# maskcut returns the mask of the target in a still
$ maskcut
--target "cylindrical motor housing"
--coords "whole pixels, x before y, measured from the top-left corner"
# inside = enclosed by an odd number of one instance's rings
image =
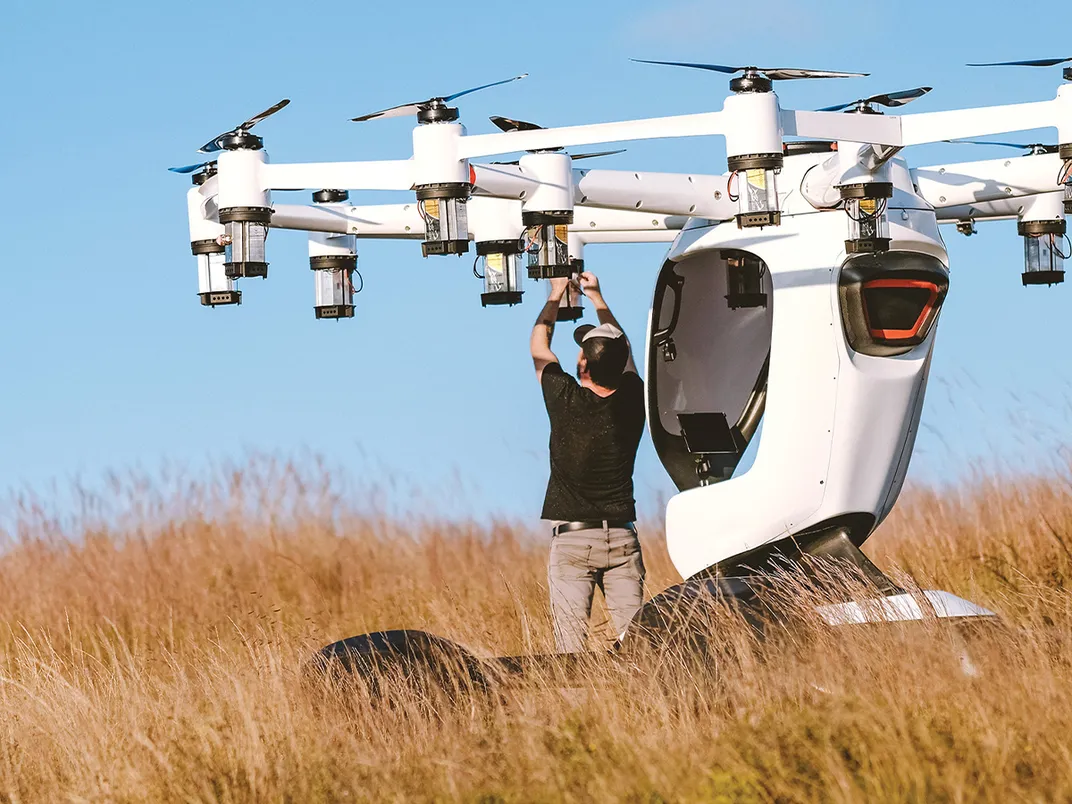
[[[730,166],[734,173],[730,180],[730,191],[737,193],[738,213],[735,217],[739,228],[757,228],[780,225],[780,209],[776,176],[780,170],[782,158],[781,154],[762,154],[730,160]],[[751,167],[734,167],[734,164],[754,165]]]
[[[352,235],[311,232],[309,238],[309,263],[314,276],[315,299],[314,312],[317,319],[331,319],[352,318],[354,314],[354,292],[353,277],[356,271],[357,262],[356,237]]]
[[[200,190],[201,184],[196,184],[188,192],[187,198],[191,251],[197,260],[198,270],[198,294],[203,306],[240,304],[241,294],[235,287],[235,283],[226,274],[225,265],[224,227],[212,218],[209,200]]]
[[[1023,237],[1025,253],[1022,280],[1023,286],[1061,284],[1064,280],[1064,261],[1069,255],[1070,248],[1066,236],[1067,229],[1064,214],[1064,190],[1030,196],[1025,201],[1018,223],[1018,234]]]
[[[739,229],[780,225],[780,209],[777,191],[776,175],[783,166],[782,130],[777,95],[770,90],[769,81],[761,76],[745,76],[735,79],[736,85],[730,84],[736,93],[724,101],[724,112],[733,123],[726,132],[727,163],[730,171],[735,173],[739,211],[736,217]]]
[[[271,218],[271,206],[270,193],[262,187],[261,168],[268,159],[264,150],[239,149],[220,152],[217,162],[219,221],[225,228],[225,242],[227,246],[225,269],[229,278],[266,277],[268,269],[265,253],[265,243]]]
[[[568,245],[568,221],[553,223],[553,218],[545,217],[548,213],[532,213],[525,222],[527,227],[525,236],[527,241],[527,270],[530,279],[544,279],[568,277],[572,274]],[[534,220],[547,221],[543,223],[529,223]]]
[[[198,261],[198,294],[202,305],[213,307],[220,305],[241,304],[241,292],[237,290],[235,281],[227,276],[225,265],[225,249],[216,239],[192,242],[191,249]]]
[[[873,181],[841,185],[839,189],[849,221],[848,238],[845,242],[846,254],[854,254],[884,252],[889,250],[891,242],[888,217],[886,213],[888,200],[893,195],[893,185],[889,182]]]
[[[525,154],[520,160],[519,167],[539,183],[524,199],[522,205],[522,219],[528,243],[528,275],[533,279],[565,278],[571,274],[570,258],[568,248],[568,225],[574,221],[574,193],[572,159],[568,154],[555,152]]]
[[[425,239],[422,243],[422,252],[425,257],[432,255],[463,254],[469,250],[469,237],[466,204],[471,191],[471,184],[450,182],[441,184],[422,185],[416,188],[419,212],[425,224]]]
[[[265,247],[271,216],[271,209],[266,207],[236,207],[219,210],[219,218],[225,229],[224,239],[226,244],[225,270],[228,277],[233,278],[257,277],[266,278],[268,273]]]
[[[523,294],[521,287],[521,244],[517,238],[504,240],[476,242],[477,259],[484,281],[484,291],[481,295],[482,306],[513,305],[521,303]]]
[[[1061,250],[1065,247],[1066,224],[1064,220],[1058,221],[1019,221],[1018,226],[1018,233],[1023,237],[1025,250],[1024,267],[1022,274],[1022,282],[1023,286],[1044,284],[1048,285],[1064,283],[1064,260],[1068,255]]]
[[[572,158],[566,152],[542,152],[525,154],[518,162],[523,175],[534,179],[537,183],[532,190],[527,193],[522,203],[523,216],[530,218],[538,213],[544,213],[553,220],[571,222],[575,196]]]

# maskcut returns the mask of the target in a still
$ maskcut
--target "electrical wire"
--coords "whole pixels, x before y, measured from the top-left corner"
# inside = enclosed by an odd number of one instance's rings
[[[346,271],[347,274],[346,279],[351,295],[355,295],[363,290],[364,284],[363,277],[357,269],[353,269],[352,271]],[[353,276],[355,273],[360,281],[360,284],[355,290],[353,282]],[[341,271],[345,271],[345,269],[336,269]]]
[[[1058,175],[1057,184],[1062,185],[1072,183],[1072,159],[1064,160]]]
[[[1068,259],[1072,254],[1072,240],[1066,232],[1061,238],[1068,247],[1068,253],[1062,253],[1060,249],[1056,246],[1056,235],[1051,233],[1050,237],[1051,242],[1050,245],[1053,252],[1063,259]]]

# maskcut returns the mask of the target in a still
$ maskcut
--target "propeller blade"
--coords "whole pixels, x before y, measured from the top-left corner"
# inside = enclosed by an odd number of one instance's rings
[[[861,73],[782,68],[739,67],[713,64],[631,59],[632,62],[691,68],[730,74],[752,70],[760,73],[772,80],[787,80],[809,78],[826,78],[867,77],[868,73]]]
[[[928,86],[924,86],[911,89],[890,93],[874,95],[866,99],[865,102],[870,103],[876,103],[885,107],[894,108],[902,106],[929,93],[933,88]]]
[[[362,122],[375,119],[398,117],[416,114],[424,103],[409,103],[353,118],[350,120],[353,122]]]
[[[829,71],[783,68],[760,69],[760,73],[773,80],[786,80],[816,78],[835,78],[868,77],[868,73]]]
[[[1018,66],[1041,67],[1049,67],[1072,61],[1072,58],[1059,58],[1057,59],[1046,59],[1015,61],[988,63],[971,63],[966,66],[980,67],[1001,66]]]
[[[951,143],[962,143],[965,145],[996,145],[1005,148],[1030,148],[1031,146],[1020,143],[995,143],[990,140],[984,139],[947,139],[942,142]]]
[[[290,104],[290,100],[285,98],[267,109],[249,119],[238,126],[235,130],[242,130],[247,131],[252,128],[256,124],[273,115]]]
[[[172,167],[168,168],[169,171],[180,174],[187,174],[192,173],[201,168],[214,164],[214,160],[180,167]]]
[[[504,132],[542,130],[542,126],[524,121],[507,118],[499,116],[492,116],[488,119],[497,127]]]
[[[574,155],[570,155],[573,161],[584,159],[594,158],[616,154],[625,152],[626,148],[613,150],[594,152],[590,152]],[[519,165],[520,160],[518,160],[490,162],[490,164],[497,165]]]
[[[222,146],[219,144],[219,140],[226,135],[227,131],[223,134],[219,135],[197,149],[198,153],[213,153],[221,150]]]
[[[1030,144],[995,141],[971,140],[955,139],[943,141],[950,143],[994,146],[1014,148],[1019,150],[1032,151],[1039,149],[1046,153],[1057,153],[1058,147],[1054,145],[1035,143]]]
[[[570,155],[573,161],[584,159],[594,158],[617,154],[625,152],[626,149],[618,149],[614,150],[593,152],[589,152],[580,154]]]
[[[526,73],[518,76],[468,89],[450,95],[434,97],[424,101],[400,105],[376,112],[352,118],[351,122],[362,122],[375,119],[398,117],[417,114],[423,108],[429,107],[437,102],[445,103],[466,95],[488,88],[508,83],[525,78],[528,74]]]
[[[876,95],[846,103],[821,108],[817,111],[832,112],[845,110],[859,105],[876,104],[891,108],[902,106],[932,91],[932,87],[917,87],[917,88],[890,93]]]
[[[727,74],[731,74],[743,71],[748,68],[710,64],[677,62],[653,60],[629,59],[632,61],[638,63],[683,67],[713,71]]]
[[[469,94],[489,88],[501,85],[526,78],[529,74],[525,73],[520,75],[468,89],[443,97],[442,100],[448,102]]]
[[[253,126],[284,108],[290,103],[290,99],[284,99],[228,131],[222,133],[214,138],[198,149],[199,153],[212,153],[221,150],[220,140],[228,135],[250,130]]]

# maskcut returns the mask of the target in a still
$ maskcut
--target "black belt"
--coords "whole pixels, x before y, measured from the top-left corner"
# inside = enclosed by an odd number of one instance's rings
[[[625,529],[636,533],[634,522],[598,520],[600,521],[579,521],[567,522],[557,525],[553,531],[554,535],[558,535],[562,533],[586,530],[601,530],[605,528]]]

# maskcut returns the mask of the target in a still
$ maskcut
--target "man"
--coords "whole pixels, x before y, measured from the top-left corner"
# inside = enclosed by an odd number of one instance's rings
[[[601,588],[617,633],[622,636],[643,600],[644,566],[634,521],[636,517],[632,473],[645,419],[643,384],[636,371],[629,343],[602,296],[597,276],[587,272],[579,275],[579,287],[590,300],[600,322],[599,326],[581,325],[573,335],[580,348],[576,368],[577,380],[564,372],[550,346],[559,306],[570,280],[551,280],[551,293],[532,331],[530,348],[550,420],[550,476],[541,517],[554,523],[548,575],[556,641],[559,651],[573,653],[584,650],[595,587]]]

